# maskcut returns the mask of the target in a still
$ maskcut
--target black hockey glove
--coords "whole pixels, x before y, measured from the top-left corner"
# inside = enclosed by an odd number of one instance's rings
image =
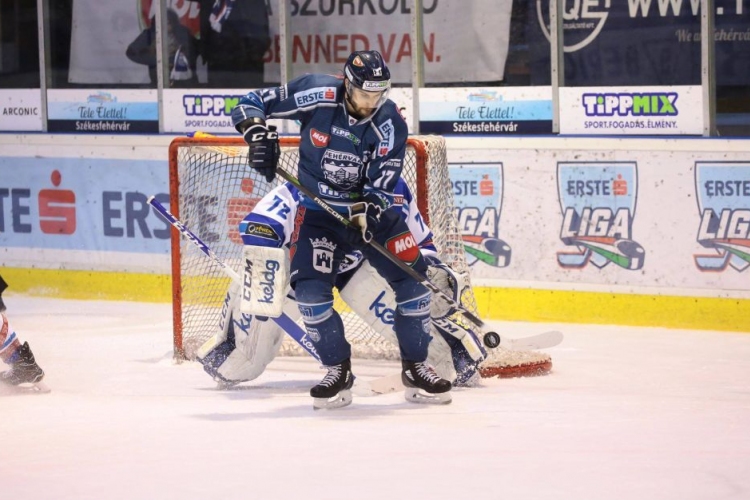
[[[370,193],[364,196],[361,201],[354,204],[349,207],[350,221],[359,228],[363,240],[368,244],[372,239],[373,235],[372,231],[378,223],[382,212],[386,209],[385,200],[378,195]]]
[[[280,149],[278,137],[275,126],[267,126],[263,123],[254,123],[244,130],[244,140],[249,146],[248,162],[251,168],[257,171],[264,176],[267,182],[273,182],[280,154]]]

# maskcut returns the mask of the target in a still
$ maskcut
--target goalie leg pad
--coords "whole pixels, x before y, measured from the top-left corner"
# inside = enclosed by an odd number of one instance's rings
[[[264,371],[266,367],[276,356],[283,340],[283,330],[270,320],[262,321],[249,315],[244,315],[240,312],[239,301],[240,286],[232,284],[226,296],[217,334],[208,340],[197,352],[197,359],[203,366],[206,372],[223,385],[231,385],[255,379]],[[296,304],[290,299],[284,308],[296,312]]]
[[[243,289],[241,307],[241,313],[276,318],[282,314],[288,278],[286,251],[282,248],[247,245],[243,247]]]

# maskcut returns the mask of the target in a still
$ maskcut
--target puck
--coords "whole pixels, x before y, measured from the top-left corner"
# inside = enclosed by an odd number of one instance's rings
[[[483,339],[485,346],[491,348],[495,348],[499,346],[501,342],[501,338],[497,333],[493,332],[489,332],[484,335]]]

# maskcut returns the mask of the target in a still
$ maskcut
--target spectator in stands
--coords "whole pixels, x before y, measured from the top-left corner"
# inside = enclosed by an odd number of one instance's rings
[[[190,88],[199,86],[196,71],[196,65],[198,53],[196,40],[187,28],[181,24],[179,17],[172,9],[167,9],[167,36],[169,51],[169,87]],[[142,31],[139,35],[128,47],[125,55],[134,62],[148,66],[151,83],[155,85],[157,81],[156,56],[155,18],[151,17],[149,28]]]
[[[270,45],[269,18],[265,0],[200,0],[200,54],[207,64],[208,80],[207,86],[211,88],[228,88],[243,89],[264,87],[264,66],[263,57]]]

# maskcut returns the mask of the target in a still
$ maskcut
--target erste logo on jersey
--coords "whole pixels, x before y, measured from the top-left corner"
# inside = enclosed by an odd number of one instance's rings
[[[315,88],[309,89],[302,92],[295,93],[294,96],[295,102],[298,107],[304,107],[323,102],[336,102],[336,91],[335,87],[317,87]]]
[[[413,235],[409,232],[405,232],[391,238],[385,243],[388,250],[402,261],[412,266],[419,258],[419,247]]]
[[[310,132],[310,137],[312,142],[315,147],[322,148],[327,146],[330,140],[330,136],[328,134],[324,133],[312,128]]]
[[[390,152],[393,148],[394,144],[394,139],[395,131],[392,119],[388,119],[387,121],[382,124],[378,126],[378,128],[382,135],[383,139],[378,145],[377,156],[384,156]]]

